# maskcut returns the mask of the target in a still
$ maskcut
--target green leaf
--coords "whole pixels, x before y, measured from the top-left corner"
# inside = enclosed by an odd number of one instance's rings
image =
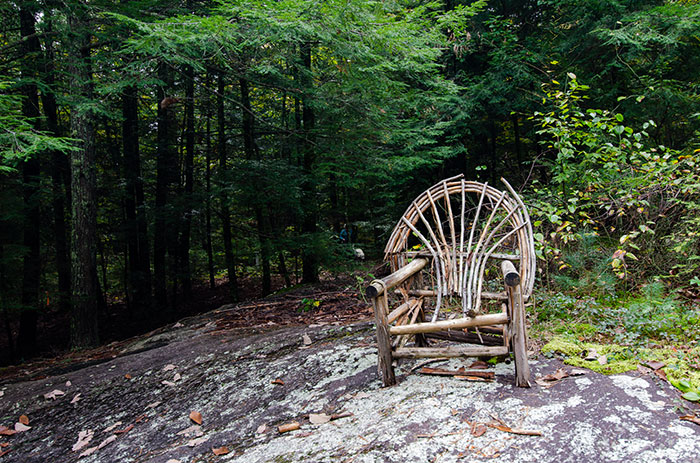
[[[699,393],[694,391],[690,391],[682,395],[683,398],[689,401],[696,402],[700,402],[700,395]]]

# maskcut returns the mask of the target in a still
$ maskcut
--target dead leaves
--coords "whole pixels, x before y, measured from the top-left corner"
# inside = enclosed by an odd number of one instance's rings
[[[311,424],[323,424],[327,423],[331,421],[331,416],[324,413],[320,413],[322,414],[310,414],[309,416],[309,420]]]
[[[189,415],[190,420],[191,420],[196,423],[196,424],[201,425],[203,421],[201,413],[197,411],[191,411]]]
[[[271,380],[271,384],[278,385],[284,385],[284,381],[282,379],[278,378],[272,381]]]
[[[44,394],[44,398],[48,400],[55,400],[57,397],[62,396],[65,394],[62,390],[55,389],[54,390],[48,393]]]
[[[9,429],[8,427],[4,426],[0,426],[0,435],[10,436],[15,434],[18,432],[13,429]]]
[[[557,384],[562,380],[568,377],[579,376],[586,374],[587,371],[582,369],[576,369],[566,370],[562,368],[558,368],[555,373],[549,374],[535,379],[535,382],[539,385],[544,388],[548,388],[552,387]]]
[[[19,422],[16,422],[14,426],[14,430],[17,432],[24,432],[32,428]]]
[[[222,447],[216,448],[212,448],[212,450],[213,454],[217,456],[224,455],[228,454],[230,452],[228,448],[229,447],[223,446]]]
[[[18,420],[19,422],[20,423],[26,426],[30,425],[29,424],[29,417],[28,419],[27,415],[21,415]]]
[[[470,433],[475,437],[479,437],[486,433],[487,427],[483,423],[472,423],[471,426]]]
[[[94,430],[84,430],[79,432],[78,439],[76,443],[72,447],[72,452],[76,452],[87,446],[92,439],[94,435]]]

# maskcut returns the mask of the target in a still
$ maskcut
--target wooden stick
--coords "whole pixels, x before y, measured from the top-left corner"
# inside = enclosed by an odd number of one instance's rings
[[[451,347],[431,348],[405,347],[397,350],[392,354],[396,358],[438,358],[442,357],[447,358],[464,357],[499,356],[508,354],[507,349],[503,346],[449,346]]]
[[[387,323],[391,324],[411,308],[411,302],[416,300],[410,300],[405,302],[391,312],[387,317]]]
[[[499,313],[481,315],[470,318],[462,318],[450,320],[444,320],[433,322],[419,323],[411,325],[396,326],[390,327],[389,331],[391,335],[408,334],[425,333],[443,331],[450,329],[461,329],[471,327],[487,325],[495,325],[507,323],[509,322],[507,314]]]
[[[441,303],[442,290],[441,286],[442,284],[441,279],[442,281],[440,270],[440,260],[437,254],[430,244],[425,238],[409,221],[404,218],[401,218],[404,222],[428,248],[433,256],[436,273],[436,280],[438,288],[435,312],[434,319],[436,319]]]
[[[373,281],[366,289],[365,293],[368,298],[375,298],[382,294],[385,288],[389,290],[402,283],[408,278],[423,268],[428,262],[428,260],[423,258],[417,258],[408,264],[383,279]]]
[[[375,318],[376,332],[378,348],[378,369],[382,377],[384,387],[396,384],[396,380],[392,363],[392,357],[390,335],[386,315],[387,310],[386,303],[387,299],[385,293],[383,296],[372,298]]]
[[[475,215],[470,232],[467,250],[471,255],[472,251],[472,244],[474,235],[474,231],[477,225],[480,212],[486,192],[488,183],[484,182],[481,194]],[[467,289],[467,293],[466,302],[463,297],[463,313],[466,317],[466,313],[472,309],[472,303],[471,286],[468,281],[464,281],[460,284]],[[468,269],[463,276],[466,280],[467,274],[472,275]],[[469,259],[466,264],[470,264]],[[468,279],[471,280],[471,276]],[[470,269],[471,265],[469,265]]]

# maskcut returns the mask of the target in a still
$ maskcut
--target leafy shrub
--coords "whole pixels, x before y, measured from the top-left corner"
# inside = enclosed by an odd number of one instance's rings
[[[653,144],[647,131],[656,126],[653,121],[645,122],[640,131],[624,125],[624,116],[607,110],[581,108],[588,86],[579,84],[574,74],[568,73],[568,83],[562,85],[555,81],[545,87],[545,103],[551,106],[550,111],[535,114],[534,119],[538,123],[547,148],[544,162],[551,177],[546,184],[534,181],[530,202],[534,225],[544,231],[535,235],[538,256],[548,262],[546,278],[562,285],[577,285],[572,279],[582,275],[581,271],[594,269],[601,276],[612,274],[619,282],[642,284],[656,277],[663,278],[677,286],[689,286],[692,276],[700,273],[700,175],[698,151],[684,152]],[[595,255],[585,241],[595,238],[609,242]],[[612,280],[606,279],[602,281],[605,292]],[[608,266],[608,272],[600,271],[601,265]],[[555,280],[553,273],[565,276]]]

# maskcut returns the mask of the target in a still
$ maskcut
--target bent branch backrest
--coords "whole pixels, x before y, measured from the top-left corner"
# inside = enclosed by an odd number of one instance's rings
[[[531,297],[535,276],[535,257],[532,227],[525,205],[511,186],[503,179],[505,190],[501,191],[484,183],[465,181],[461,175],[443,180],[427,190],[412,202],[395,227],[385,248],[385,260],[389,262],[392,274],[383,279],[372,282],[366,293],[374,301],[381,369],[385,384],[395,383],[391,360],[402,357],[422,357],[498,355],[513,351],[516,357],[517,385],[529,385],[529,370],[527,366],[524,303]],[[500,337],[500,349],[471,346],[458,348],[442,347],[428,347],[428,338],[450,341],[483,342],[485,331],[490,331],[489,339]],[[404,301],[390,313],[390,296]],[[415,341],[416,348],[404,348],[409,337]],[[391,335],[399,337],[392,343]]]

